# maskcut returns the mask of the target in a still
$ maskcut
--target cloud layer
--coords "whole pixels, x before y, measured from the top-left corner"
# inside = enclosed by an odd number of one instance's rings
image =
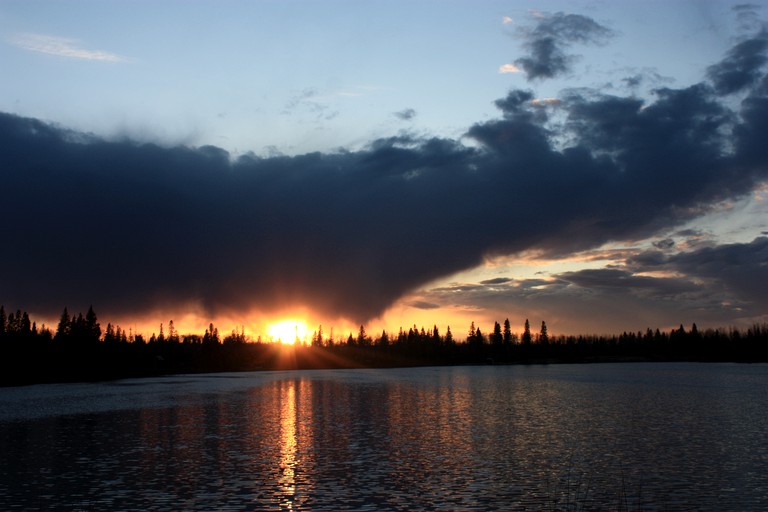
[[[517,279],[505,278],[490,279],[476,283],[457,283],[423,291],[420,301],[452,307],[457,310],[481,308],[490,311],[501,312],[499,318],[509,316],[511,311],[517,311],[533,318],[554,319],[566,333],[583,322],[584,318],[594,318],[593,325],[599,325],[600,334],[650,327],[673,327],[681,323],[704,322],[708,325],[724,326],[765,319],[768,303],[763,284],[768,281],[768,237],[759,237],[750,242],[700,248],[681,253],[653,250],[637,254],[617,255],[615,266],[554,273],[545,277]]]
[[[766,34],[762,32],[736,46],[722,61],[711,66],[705,81],[685,88],[657,90],[654,101],[605,95],[593,90],[570,91],[557,101],[538,101],[532,91],[515,90],[496,102],[502,116],[470,126],[466,134],[474,146],[455,140],[404,135],[377,140],[361,151],[268,158],[245,156],[232,161],[226,152],[213,146],[168,148],[128,141],[107,141],[27,118],[0,114],[0,166],[4,192],[0,213],[5,222],[0,264],[6,274],[0,283],[0,303],[22,306],[31,311],[56,315],[63,306],[97,305],[101,314],[135,315],[169,307],[196,307],[211,315],[304,306],[321,315],[364,321],[378,315],[405,293],[434,279],[478,264],[486,256],[535,249],[554,256],[596,247],[610,240],[641,238],[704,214],[714,203],[744,196],[768,176],[768,79],[765,74]],[[589,19],[562,17],[531,40],[559,37],[571,42],[595,42],[608,33]],[[578,288],[618,282],[640,290],[650,281],[609,270],[560,277]],[[525,68],[530,77],[563,72],[567,63],[555,54],[529,48],[542,66]],[[706,252],[658,260],[659,267],[693,268]],[[754,298],[754,292],[734,269],[732,294]],[[754,247],[729,247],[728,251],[762,251],[763,239]],[[431,308],[437,305],[431,298],[413,307]],[[562,50],[557,38],[551,48]]]

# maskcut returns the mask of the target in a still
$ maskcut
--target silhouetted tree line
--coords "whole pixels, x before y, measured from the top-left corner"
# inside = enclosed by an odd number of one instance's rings
[[[687,331],[683,325],[668,332],[648,329],[644,332],[627,332],[617,335],[550,335],[544,320],[536,334],[526,319],[520,336],[513,332],[509,320],[495,324],[488,335],[472,322],[465,338],[456,340],[449,326],[443,334],[436,325],[429,329],[414,327],[391,334],[386,331],[370,336],[362,325],[355,336],[352,332],[345,338],[326,335],[320,325],[307,344],[288,346],[249,340],[242,328],[222,337],[211,322],[203,335],[178,333],[172,320],[147,340],[141,335],[111,324],[103,330],[92,307],[84,314],[71,315],[65,307],[55,331],[44,325],[39,327],[21,310],[8,314],[0,305],[0,383],[4,385],[50,382],[100,380],[165,374],[268,369],[379,367],[436,365],[632,361],[728,361],[745,362],[768,361],[768,324],[756,325],[743,331],[735,328],[698,330],[695,323]]]

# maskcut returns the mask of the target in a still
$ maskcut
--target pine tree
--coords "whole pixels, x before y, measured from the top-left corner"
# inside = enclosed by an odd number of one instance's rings
[[[370,345],[370,339],[367,335],[367,334],[363,325],[360,325],[360,328],[358,334],[357,340],[357,344],[360,346],[366,346]]]
[[[26,335],[31,334],[32,331],[31,326],[31,322],[28,314],[25,310],[21,315],[19,323],[19,334]]]
[[[508,318],[504,320],[503,335],[503,343],[508,346],[511,345],[512,341],[511,325]]]
[[[220,341],[218,329],[214,327],[213,323],[210,323],[208,329],[206,329],[204,336],[202,341],[204,345],[219,345]]]
[[[503,341],[503,337],[502,333],[501,326],[498,322],[494,322],[494,328],[492,336],[492,344],[496,346],[500,346]]]
[[[178,333],[177,334],[175,327],[174,322],[172,319],[169,321],[168,330],[168,341],[172,343],[177,343],[179,342]]]
[[[65,307],[60,317],[55,336],[56,341],[60,341],[68,339],[72,333],[72,322],[69,315],[66,307]]]
[[[434,345],[439,345],[441,341],[441,340],[438,328],[436,325],[433,325],[432,336],[432,340]]]
[[[548,343],[549,339],[547,327],[545,322],[543,321],[542,320],[541,328],[539,336],[539,342],[544,344]]]
[[[85,318],[85,336],[89,342],[98,342],[101,337],[102,331],[96,315],[94,311],[92,306],[90,306]]]
[[[528,345],[532,342],[532,338],[530,330],[530,324],[528,319],[526,319],[525,322],[524,327],[524,331],[521,340],[523,344]]]
[[[314,332],[312,337],[311,344],[313,346],[317,347],[321,347],[323,344],[323,340],[322,325],[319,325],[318,330]]]
[[[106,329],[104,336],[104,344],[112,344],[117,342],[118,338],[114,328],[111,323],[108,323]]]

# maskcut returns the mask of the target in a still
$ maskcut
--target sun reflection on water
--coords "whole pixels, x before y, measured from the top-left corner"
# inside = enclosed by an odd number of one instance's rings
[[[281,508],[286,507],[290,510],[294,509],[293,505],[296,494],[296,477],[298,462],[297,452],[298,448],[297,437],[297,396],[295,382],[286,382],[287,386],[280,389],[280,432],[279,436],[280,448],[280,471],[278,484],[280,489],[281,499]]]
[[[294,510],[305,509],[309,505],[308,500],[316,486],[312,479],[313,469],[311,453],[314,434],[312,427],[313,413],[311,406],[312,394],[310,383],[304,380],[285,380],[275,385],[277,415],[279,419],[276,426],[275,439],[278,451],[277,470],[276,497],[281,510]]]

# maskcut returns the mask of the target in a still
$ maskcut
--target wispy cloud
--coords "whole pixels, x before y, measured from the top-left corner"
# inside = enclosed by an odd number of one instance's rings
[[[568,52],[570,46],[574,43],[600,45],[605,43],[615,35],[614,31],[585,16],[576,14],[566,14],[559,12],[551,15],[542,13],[538,11],[531,11],[531,15],[535,20],[535,25],[531,28],[521,27],[519,31],[525,41],[524,46],[529,54],[515,60],[515,64],[527,74],[529,80],[553,78],[568,73],[571,69],[573,61],[578,57]]]
[[[291,97],[285,106],[282,112],[283,115],[291,115],[298,111],[306,113],[312,113],[315,117],[315,121],[326,121],[331,120],[338,116],[339,111],[333,108],[331,102],[338,96],[345,96],[341,94],[323,94],[317,89],[313,87],[307,87]]]
[[[503,65],[499,67],[498,71],[500,74],[515,73],[519,73],[523,71],[515,65],[513,64],[508,63]]]
[[[74,59],[108,62],[124,62],[128,60],[126,57],[113,53],[99,50],[88,49],[81,46],[79,41],[74,39],[42,34],[30,33],[23,33],[13,35],[7,39],[11,44],[22,49],[39,53]]]
[[[401,111],[392,114],[399,119],[404,120],[410,120],[416,117],[417,113],[415,109],[411,108],[408,108]]]
[[[514,21],[512,17],[508,16],[503,16],[502,19],[502,23],[506,25],[507,24],[514,23]]]

